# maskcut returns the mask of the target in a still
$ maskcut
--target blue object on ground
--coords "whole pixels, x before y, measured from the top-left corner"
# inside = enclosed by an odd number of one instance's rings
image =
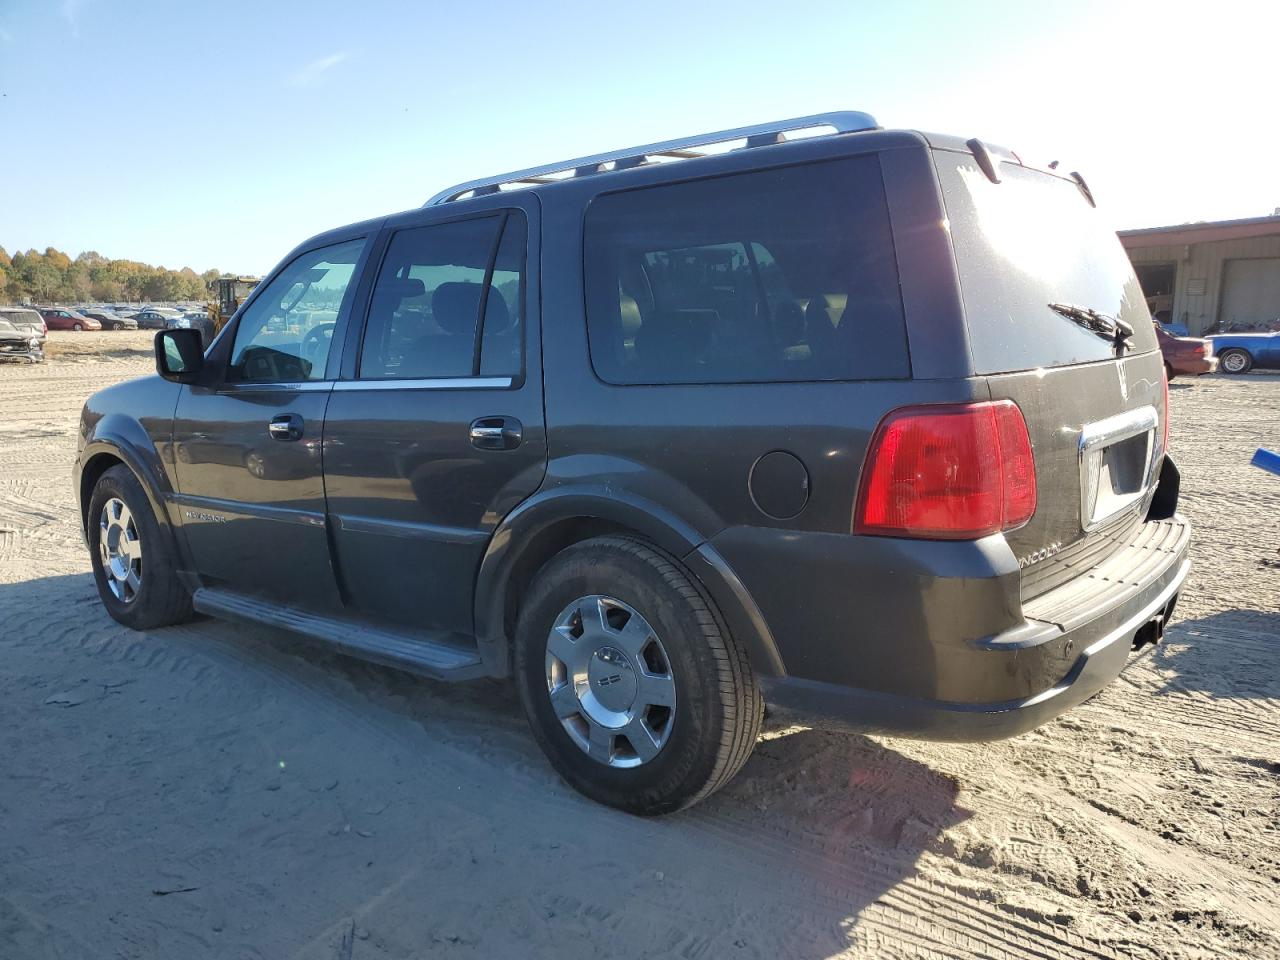
[[[1250,463],[1274,474],[1280,475],[1280,454],[1260,447],[1255,453]]]

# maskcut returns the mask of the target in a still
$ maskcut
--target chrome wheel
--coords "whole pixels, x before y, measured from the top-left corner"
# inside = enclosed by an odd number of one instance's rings
[[[560,612],[548,636],[545,662],[547,690],[553,709],[573,741],[592,758],[611,767],[635,767],[653,759],[665,745],[672,731],[676,705],[676,693],[670,660],[652,627],[636,610],[621,601],[599,594],[575,599]]]
[[[99,556],[108,587],[117,599],[124,603],[131,603],[136,597],[141,585],[143,549],[135,521],[127,505],[118,498],[111,498],[103,506],[99,520]]]
[[[1233,373],[1241,373],[1247,368],[1247,358],[1244,353],[1232,351],[1225,354],[1221,359],[1221,365],[1226,372]]]

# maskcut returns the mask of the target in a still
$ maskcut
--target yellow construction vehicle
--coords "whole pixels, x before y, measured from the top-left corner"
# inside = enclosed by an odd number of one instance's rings
[[[209,282],[208,287],[212,298],[208,303],[208,313],[214,327],[214,333],[219,332],[249,294],[260,282],[260,278],[248,276],[223,276]]]

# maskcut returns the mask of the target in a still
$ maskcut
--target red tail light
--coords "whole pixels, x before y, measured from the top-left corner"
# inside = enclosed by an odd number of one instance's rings
[[[854,533],[931,539],[974,539],[1023,525],[1035,513],[1037,497],[1034,460],[1026,424],[1020,409],[1010,400],[967,404],[908,407],[892,412],[881,421],[873,437],[864,469],[854,521]]]

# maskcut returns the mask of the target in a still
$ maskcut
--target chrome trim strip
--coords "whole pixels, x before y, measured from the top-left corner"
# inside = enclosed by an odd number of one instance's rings
[[[356,391],[415,390],[499,389],[510,388],[514,382],[513,377],[455,377],[451,378],[370,380],[349,380],[336,382],[333,386],[333,390],[345,392]]]
[[[165,496],[166,501],[180,507],[189,507],[195,510],[209,510],[232,515],[227,519],[239,519],[250,518],[293,523],[315,527],[324,527],[326,523],[324,513],[269,506],[245,502],[177,493],[172,493]],[[184,513],[181,517],[185,524],[187,518]],[[201,518],[191,517],[197,521]]]
[[[1158,423],[1158,415],[1154,407],[1148,405],[1099,421],[1085,425],[1082,429],[1079,444],[1079,449],[1081,454],[1100,446],[1107,446],[1147,431],[1154,430]]]
[[[265,383],[248,381],[224,383],[217,391],[221,394],[250,394],[272,392],[300,393],[307,392],[321,392],[331,390],[334,386],[334,382],[329,380]]]
[[[391,520],[369,517],[332,514],[341,530],[354,533],[362,533],[410,539],[420,539],[459,544],[474,544],[486,542],[490,535],[488,531],[417,522]]]

